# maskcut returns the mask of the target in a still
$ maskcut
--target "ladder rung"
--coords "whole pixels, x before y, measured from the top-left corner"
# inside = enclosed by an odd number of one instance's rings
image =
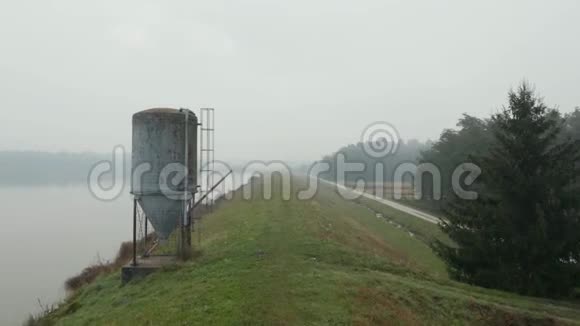
[[[214,128],[200,128],[200,130],[205,131],[214,131]]]
[[[214,151],[214,149],[201,149],[201,151]]]

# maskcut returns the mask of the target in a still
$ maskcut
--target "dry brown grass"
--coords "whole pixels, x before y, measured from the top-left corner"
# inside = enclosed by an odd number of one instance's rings
[[[475,320],[486,325],[499,325],[522,326],[545,326],[560,325],[565,323],[552,318],[548,317],[537,317],[524,315],[515,311],[511,312],[507,310],[496,309],[492,306],[487,306],[472,302],[469,306],[470,310],[474,313]]]
[[[357,315],[354,318],[354,324],[362,326],[371,325],[418,325],[422,324],[417,319],[417,317],[413,311],[396,300],[389,297],[388,293],[382,292],[372,288],[365,287],[359,289],[356,298],[366,308],[362,311],[357,311]]]
[[[121,244],[114,261],[100,261],[87,267],[81,271],[78,275],[71,277],[65,281],[65,288],[69,293],[73,293],[84,286],[93,282],[98,277],[115,271],[129,262],[132,258],[133,246],[131,241],[128,241]],[[155,239],[155,235],[150,233],[147,237],[147,243],[152,243]],[[138,245],[139,248],[143,248],[145,242],[142,239]]]

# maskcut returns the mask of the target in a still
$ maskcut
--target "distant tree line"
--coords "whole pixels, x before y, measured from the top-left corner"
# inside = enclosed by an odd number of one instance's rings
[[[451,177],[451,173],[459,164],[467,162],[474,163],[476,158],[485,156],[490,154],[491,149],[496,140],[494,128],[497,119],[491,118],[482,119],[466,114],[457,123],[457,129],[445,129],[438,140],[433,142],[429,148],[421,152],[419,157],[419,161],[432,163],[438,166],[442,175],[442,185],[443,197],[447,197],[452,196]],[[580,140],[580,109],[578,106],[573,112],[562,115],[558,110],[552,109],[547,110],[546,117],[554,122],[559,131],[557,136],[556,143],[568,140]],[[427,184],[424,188],[430,188],[431,184]]]
[[[83,153],[59,153],[24,151],[0,151],[0,186],[44,185],[56,185],[79,184],[86,183],[90,169],[97,163],[104,160],[111,160],[111,154]]]
[[[371,184],[377,180],[377,174],[383,182],[392,182],[396,169],[400,164],[408,162],[417,162],[421,152],[428,149],[431,144],[412,139],[407,141],[401,140],[397,145],[397,150],[390,154],[383,157],[376,158],[367,154],[364,149],[364,143],[360,142],[343,147],[334,153],[329,155],[324,156],[320,162],[328,164],[329,170],[320,174],[320,177],[335,181],[343,181],[346,183],[356,182],[358,180],[363,180]],[[343,155],[346,163],[364,163],[364,171],[351,171],[342,176],[337,174],[338,170],[337,163],[337,155]],[[382,164],[383,168],[379,175],[376,169],[378,163]]]

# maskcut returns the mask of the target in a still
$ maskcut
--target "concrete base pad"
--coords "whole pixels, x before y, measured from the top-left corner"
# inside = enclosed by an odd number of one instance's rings
[[[164,266],[175,264],[177,260],[175,256],[151,256],[147,257],[138,257],[137,261],[137,265],[133,265],[133,261],[122,267],[121,278],[122,284],[124,284],[132,280],[132,279],[141,278],[154,272],[158,270]]]

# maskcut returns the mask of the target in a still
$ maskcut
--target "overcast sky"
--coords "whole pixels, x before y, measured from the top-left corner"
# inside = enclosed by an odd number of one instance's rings
[[[507,90],[525,78],[535,84],[548,103],[568,112],[580,104],[580,1],[547,1],[408,1],[336,1],[293,0],[283,1],[78,1],[0,1],[0,150],[87,151],[108,152],[117,144],[130,145],[132,113],[151,107],[216,107],[216,156],[228,159],[317,159],[343,145],[358,141],[363,127],[381,119],[395,125],[403,138],[436,139],[443,128],[452,127],[463,112],[483,117],[488,116],[505,103]]]

